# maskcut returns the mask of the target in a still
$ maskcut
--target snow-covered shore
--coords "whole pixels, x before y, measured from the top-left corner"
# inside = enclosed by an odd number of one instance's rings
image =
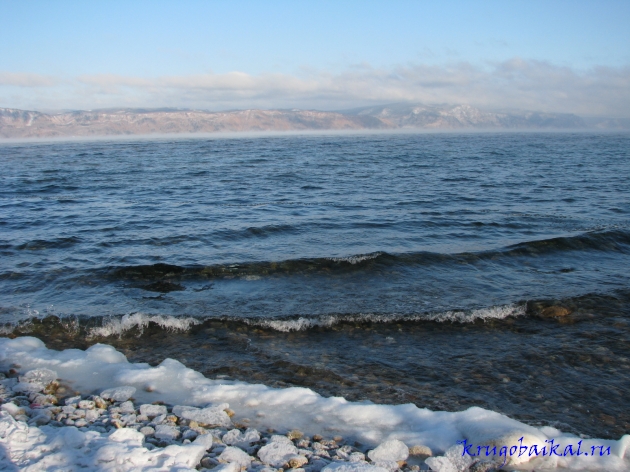
[[[14,339],[0,338],[0,378],[0,470],[190,470],[219,467],[216,472],[263,471],[292,468],[297,472],[375,472],[428,469],[445,471],[488,470],[505,462],[517,469],[630,470],[630,436],[625,435],[619,441],[578,438],[550,427],[534,428],[487,409],[473,408],[459,412],[436,412],[411,405],[378,405],[368,402],[349,402],[339,397],[325,398],[306,388],[280,389],[234,381],[208,379],[171,358],[157,366],[129,363],[123,354],[108,345],[97,344],[84,351],[73,349],[62,351],[50,350],[37,338],[23,337]],[[466,452],[475,454],[478,446],[504,447],[527,446],[528,454],[470,455],[463,452],[462,440],[475,445]],[[542,448],[553,440],[561,454],[541,454]],[[583,454],[562,454],[570,445],[574,452],[580,445]],[[598,447],[611,454],[591,454]]]

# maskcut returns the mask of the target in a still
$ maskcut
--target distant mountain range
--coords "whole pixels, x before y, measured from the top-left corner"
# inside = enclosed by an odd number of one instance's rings
[[[88,111],[74,111],[52,114],[14,109],[0,108],[0,138],[66,137],[192,133],[279,131],[396,129],[454,130],[465,129],[513,130],[560,129],[630,129],[630,119],[586,119],[570,114],[516,111],[488,112],[466,105],[431,106],[407,104],[394,104],[382,106],[367,107],[337,112],[330,112],[310,110],[242,110],[218,112],[176,109],[107,109]]]

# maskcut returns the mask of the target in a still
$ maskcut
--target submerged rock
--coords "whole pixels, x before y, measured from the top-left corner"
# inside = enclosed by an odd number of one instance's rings
[[[564,307],[558,306],[551,306],[543,309],[541,312],[541,316],[548,318],[558,318],[566,316],[572,312],[570,310]]]

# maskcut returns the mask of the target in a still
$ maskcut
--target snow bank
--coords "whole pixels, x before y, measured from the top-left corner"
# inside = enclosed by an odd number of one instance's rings
[[[0,369],[16,368],[22,374],[34,369],[50,369],[74,389],[85,394],[99,394],[108,388],[110,394],[122,398],[134,389],[133,397],[137,403],[150,404],[159,400],[167,404],[193,406],[199,409],[177,407],[179,414],[193,417],[216,414],[227,403],[238,415],[231,419],[260,430],[272,428],[281,433],[297,429],[309,435],[338,436],[361,443],[371,449],[386,441],[400,441],[411,450],[416,446],[427,446],[436,454],[445,455],[433,461],[436,470],[462,470],[455,464],[461,456],[462,446],[456,444],[465,439],[468,444],[506,446],[518,445],[519,438],[524,438],[523,444],[545,444],[552,439],[561,445],[582,443],[582,450],[590,450],[591,446],[610,447],[611,455],[599,455],[535,458],[526,464],[549,467],[564,467],[579,470],[630,470],[630,460],[625,457],[630,441],[630,436],[626,435],[618,441],[576,438],[549,427],[537,428],[529,426],[495,412],[476,407],[460,412],[435,412],[412,405],[378,405],[367,402],[350,402],[338,397],[325,398],[306,388],[275,389],[266,386],[235,381],[211,380],[172,359],[167,359],[155,368],[143,363],[129,363],[124,355],[110,346],[97,344],[84,351],[73,349],[62,351],[48,350],[40,340],[30,337],[0,340]],[[6,433],[0,436],[0,452],[10,448],[12,454],[34,454],[41,448],[47,449],[46,456],[52,467],[66,467],[65,456],[72,450],[77,462],[91,468],[99,464],[108,465],[114,457],[119,470],[127,470],[120,462],[138,470],[150,466],[158,470],[192,467],[186,458],[201,455],[194,444],[149,451],[140,446],[138,431],[108,435],[92,431],[84,432],[66,427],[61,439],[51,439],[59,429],[47,426],[29,428],[26,434],[19,421],[14,424],[7,418]],[[393,442],[374,453],[378,458],[382,452],[388,460],[405,456],[407,450],[397,442]],[[287,451],[276,451],[288,454],[294,452],[287,442]],[[248,442],[235,434],[234,442]],[[51,441],[59,447],[51,449]],[[347,465],[343,467],[365,467]]]

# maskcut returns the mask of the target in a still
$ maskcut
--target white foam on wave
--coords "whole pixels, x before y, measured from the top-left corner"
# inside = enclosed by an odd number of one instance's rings
[[[260,430],[272,428],[281,433],[297,428],[308,435],[342,436],[349,441],[356,440],[371,448],[385,441],[400,440],[408,446],[425,445],[438,454],[442,454],[464,439],[477,445],[492,444],[511,446],[524,436],[529,443],[542,445],[552,438],[556,443],[577,445],[581,440],[582,450],[590,450],[592,446],[610,447],[611,455],[554,457],[542,467],[537,458],[526,464],[519,464],[519,470],[531,470],[535,468],[560,468],[576,470],[630,471],[630,458],[626,458],[626,452],[630,446],[630,435],[625,435],[619,440],[583,439],[549,427],[539,428],[527,425],[496,412],[476,407],[457,412],[431,411],[412,404],[396,405],[374,404],[368,401],[350,402],[340,397],[325,398],[309,389],[296,387],[282,389],[236,381],[212,380],[172,359],[166,359],[155,367],[142,363],[130,363],[123,354],[111,346],[98,343],[84,351],[73,349],[58,351],[47,349],[41,340],[31,337],[20,337],[13,339],[0,338],[0,368],[18,365],[21,374],[33,368],[54,370],[60,379],[72,385],[74,389],[85,394],[109,388],[127,386],[136,388],[135,399],[138,404],[160,401],[168,404],[198,406],[227,403],[236,412],[235,421],[247,422],[249,426]],[[41,458],[59,456],[41,447],[43,434],[60,434],[50,427],[29,427],[26,441],[0,437],[0,442],[11,457]],[[97,452],[108,446],[107,436],[94,431],[90,446]],[[120,464],[116,470],[146,470],[129,461]],[[75,444],[62,450],[70,462],[78,450]],[[146,450],[137,443],[137,454],[146,454]]]
[[[117,335],[119,336],[125,332],[135,328],[139,329],[142,332],[150,323],[154,323],[165,329],[173,331],[187,331],[190,327],[202,323],[198,319],[187,317],[178,317],[158,315],[150,315],[139,313],[133,313],[118,318],[106,319],[101,327],[90,329],[89,337],[105,337]]]
[[[302,317],[287,319],[273,319],[255,318],[242,320],[247,324],[276,330],[281,332],[302,331],[318,327],[327,328],[343,322],[356,323],[368,322],[375,323],[410,322],[421,321],[452,322],[469,323],[478,320],[503,319],[509,317],[524,316],[526,312],[526,305],[511,304],[467,311],[447,311],[443,312],[411,315],[395,314],[384,314],[364,313],[353,315],[328,315],[313,317]]]
[[[357,255],[344,257],[330,257],[326,259],[336,262],[347,262],[353,265],[367,260],[375,259],[383,254],[383,252],[376,252],[374,253]]]
[[[441,322],[451,321],[452,322],[473,322],[479,319],[483,320],[498,319],[503,319],[509,317],[525,316],[526,312],[526,305],[511,304],[509,305],[497,306],[493,307],[478,309],[470,311],[449,311],[427,315],[424,319]]]

